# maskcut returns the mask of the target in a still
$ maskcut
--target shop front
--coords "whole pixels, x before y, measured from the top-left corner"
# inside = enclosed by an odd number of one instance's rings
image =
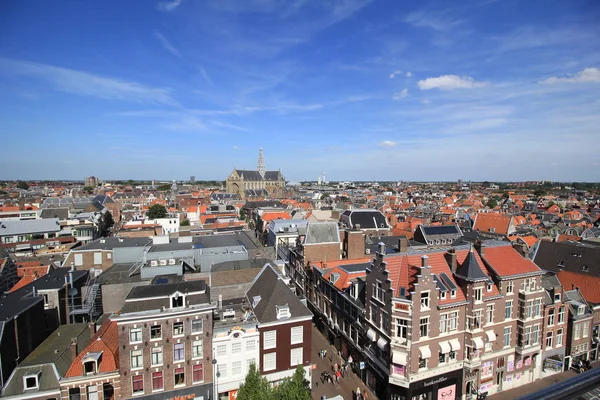
[[[390,385],[390,400],[460,400],[462,397],[462,389],[463,369],[453,371],[430,378],[410,383],[407,388],[399,386]]]

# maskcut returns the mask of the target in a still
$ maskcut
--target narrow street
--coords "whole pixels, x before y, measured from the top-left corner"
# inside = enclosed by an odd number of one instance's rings
[[[336,363],[340,364],[343,360],[338,356],[337,351],[313,324],[312,329],[312,349],[311,362],[318,367],[313,371],[312,394],[313,399],[320,400],[323,394],[328,398],[331,398],[340,395],[346,400],[354,400],[353,393],[358,387],[363,392],[367,390],[368,400],[375,400],[376,396],[371,392],[355,373],[348,370],[344,378],[341,378],[339,384],[325,383],[321,382],[321,372],[332,372],[332,365]],[[319,351],[323,349],[327,349],[327,356],[324,360],[319,357]]]

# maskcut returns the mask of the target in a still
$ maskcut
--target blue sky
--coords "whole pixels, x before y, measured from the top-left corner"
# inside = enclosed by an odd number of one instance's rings
[[[556,180],[579,181],[600,179],[600,5],[597,1],[505,0],[414,2],[391,0],[300,0],[46,1],[17,0],[0,2],[0,179],[80,179],[91,174],[104,179],[186,179],[193,174],[198,179],[224,179],[233,167],[255,169],[258,147],[263,146],[267,169],[281,169],[288,180],[314,180],[324,170],[330,180]]]

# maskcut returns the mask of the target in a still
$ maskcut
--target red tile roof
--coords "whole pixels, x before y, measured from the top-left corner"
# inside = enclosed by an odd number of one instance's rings
[[[490,232],[490,228],[494,228],[494,232],[497,233],[507,235],[511,220],[511,216],[509,216],[497,213],[479,213],[476,215],[475,222],[473,228],[475,230]]]
[[[484,247],[484,253],[483,258],[492,269],[494,273],[501,277],[504,277],[523,274],[542,272],[541,269],[530,260],[523,257],[510,245],[504,245],[506,246]]]
[[[330,281],[331,275],[335,273],[339,274],[338,278],[334,284],[335,287],[340,290],[344,290],[352,284],[352,280],[358,278],[366,276],[366,271],[359,271],[350,273],[338,267],[335,267],[325,273],[323,276],[324,280]]]
[[[88,352],[102,352],[102,356],[99,363],[99,373],[103,373],[117,371],[119,368],[118,341],[117,322],[110,320],[105,322],[91,340],[87,347],[76,357],[65,375],[65,378],[84,376],[82,360]]]
[[[323,262],[315,262],[311,265],[322,269],[325,268],[333,268],[342,265],[349,265],[365,263],[372,261],[372,257],[363,257],[365,258],[351,259],[335,260]]]
[[[565,271],[558,271],[557,277],[563,286],[565,290],[570,290],[574,287],[579,287],[581,293],[586,301],[593,303],[600,303],[600,290],[597,289],[600,287],[600,277],[591,276],[587,274],[582,274]]]
[[[36,280],[36,277],[32,275],[28,275],[23,277],[9,290],[9,294],[23,287]]]

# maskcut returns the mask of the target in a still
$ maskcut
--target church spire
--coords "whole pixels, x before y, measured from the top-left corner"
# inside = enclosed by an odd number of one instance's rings
[[[263,156],[263,150],[261,147],[259,150],[258,165],[257,169],[263,179],[264,179],[265,173],[265,164]]]

